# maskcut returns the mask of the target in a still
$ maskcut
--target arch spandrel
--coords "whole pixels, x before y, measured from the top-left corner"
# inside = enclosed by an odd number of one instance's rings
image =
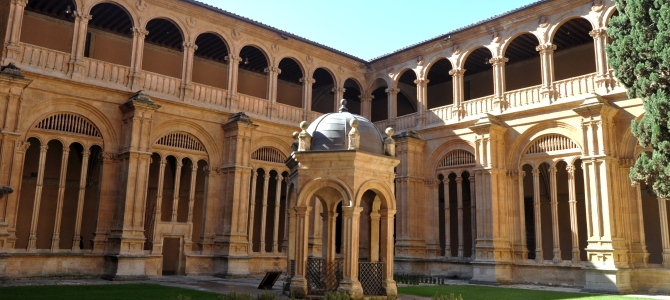
[[[297,195],[297,206],[309,206],[309,201],[313,196],[317,195],[319,190],[323,188],[332,188],[339,192],[342,196],[344,201],[343,206],[351,206],[354,198],[352,196],[353,194],[347,185],[347,184],[340,180],[335,178],[318,178],[308,181],[302,188],[298,188]]]

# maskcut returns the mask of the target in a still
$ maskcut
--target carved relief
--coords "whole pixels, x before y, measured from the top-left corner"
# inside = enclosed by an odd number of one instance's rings
[[[279,46],[275,43],[276,44],[272,44],[271,48],[273,52],[277,53],[279,50]]]
[[[416,58],[416,62],[418,66],[423,66],[423,65],[425,61],[423,56],[421,55]]]
[[[193,27],[195,27],[197,24],[197,19],[195,19],[195,18],[191,16],[191,17],[186,18],[186,22],[188,26]]]
[[[541,15],[538,22],[540,28],[545,28],[549,25],[548,22],[548,17],[545,15]]]
[[[145,0],[139,0],[136,2],[136,6],[138,10],[142,12],[145,11],[148,7],[148,5]]]
[[[499,43],[501,40],[501,36],[500,38],[499,32],[496,31],[493,33],[492,40],[494,43]]]
[[[240,39],[242,35],[241,32],[240,32],[236,29],[232,29],[231,32],[232,37],[237,40],[239,40]]]
[[[306,57],[306,59],[307,63],[312,64],[313,62],[313,58],[312,56],[308,54]]]
[[[461,53],[461,49],[459,45],[457,44],[452,46],[452,51],[454,55],[459,55]]]

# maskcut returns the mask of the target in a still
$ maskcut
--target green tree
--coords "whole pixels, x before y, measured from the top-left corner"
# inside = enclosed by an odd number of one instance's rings
[[[642,98],[645,114],[639,122],[633,120],[631,126],[632,132],[641,146],[653,148],[651,155],[641,155],[637,160],[629,175],[632,180],[638,181],[654,179],[653,190],[657,196],[670,200],[670,50],[670,0],[614,0],[619,14],[610,19],[607,33],[613,41],[606,48],[610,64],[614,70],[616,78],[626,86],[629,98]]]

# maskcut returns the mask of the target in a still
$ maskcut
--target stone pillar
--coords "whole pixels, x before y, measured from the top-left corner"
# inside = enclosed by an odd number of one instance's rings
[[[181,174],[183,165],[182,160],[178,159],[177,158],[175,172],[175,176],[173,190],[173,198],[172,207],[171,222],[177,222],[178,210],[179,198],[181,183]]]
[[[509,59],[505,57],[494,57],[489,60],[493,68],[494,93],[493,106],[494,111],[498,113],[502,113],[507,107],[507,102],[504,96],[504,92],[506,91],[505,64]]]
[[[192,163],[191,174],[190,182],[189,195],[189,204],[187,222],[190,224],[194,223],[193,222],[193,211],[195,196],[196,183],[198,167],[197,161]]]
[[[287,253],[288,248],[289,232],[289,223],[290,225],[289,216],[290,197],[289,193],[290,179],[288,176],[284,178],[285,184],[285,211],[284,216],[285,214],[284,229],[284,238],[282,242],[281,248],[281,252],[286,253]]]
[[[336,219],[339,214],[332,210],[335,208],[331,208],[326,212],[322,212],[322,217],[326,226],[326,233],[323,237],[322,255],[324,259],[328,262],[332,262],[335,260],[336,248]]]
[[[41,196],[44,183],[43,184],[44,176],[44,172],[46,160],[46,156],[48,149],[48,145],[40,145],[40,151],[38,172],[37,176],[35,193],[33,209],[32,214],[31,225],[28,242],[27,251],[30,252],[34,252],[36,249],[36,236],[37,224],[39,217],[39,210],[41,202]]]
[[[611,88],[612,79],[610,75],[605,48],[607,44],[607,35],[606,28],[598,28],[589,32],[589,34],[594,40],[594,45],[596,65],[596,82],[599,93],[604,94],[608,92]]]
[[[308,242],[309,224],[308,220],[311,207],[305,206],[300,207],[295,207],[295,247],[294,251],[295,263],[295,273],[291,281],[291,293],[297,298],[306,298],[308,291],[308,283],[306,277],[306,268],[308,253]]]
[[[21,51],[19,44],[20,40],[22,24],[25,7],[29,0],[12,0],[10,4],[7,19],[7,30],[5,34],[4,44],[2,58],[2,65],[6,65],[10,63],[16,64],[20,61]]]
[[[229,62],[228,69],[227,99],[227,107],[230,109],[237,109],[237,95],[236,97],[238,84],[239,74],[239,64],[243,59],[238,55],[230,54],[224,58]]]
[[[277,85],[278,75],[281,74],[281,70],[277,67],[268,67],[264,69],[264,72],[268,74],[268,84],[266,96],[269,102],[268,110],[267,115],[270,118],[276,118],[277,110],[276,106],[277,102]]]
[[[427,104],[427,86],[430,80],[426,79],[418,79],[413,81],[417,86],[417,114],[419,119],[417,121],[417,128],[421,128],[425,126],[426,122],[425,123],[426,118]]]
[[[463,258],[463,236],[464,232],[463,221],[463,206],[462,183],[462,177],[457,175],[456,180],[457,186],[457,205],[458,237],[458,258],[461,259]]]
[[[380,217],[381,215],[377,212],[372,212],[369,214],[370,220],[370,249],[369,262],[379,262],[380,230]]]
[[[360,95],[359,98],[361,102],[361,116],[362,116],[369,120],[371,119],[371,103],[374,98],[374,96],[370,95],[364,96]]]
[[[112,227],[117,206],[116,202],[118,198],[118,183],[119,178],[118,174],[119,166],[118,154],[110,152],[103,152],[101,156],[102,162],[100,174],[100,178],[106,178],[100,182],[100,195],[99,204],[97,210],[97,222],[95,231],[93,235],[93,253],[104,253],[107,248],[109,234]]]
[[[475,206],[476,201],[475,188],[476,187],[475,180],[475,175],[471,174],[469,178],[470,182],[470,191],[471,199],[470,197],[471,213],[471,229],[472,239],[471,260],[475,260],[476,256],[476,248],[475,250],[477,232],[476,213],[476,204]]]
[[[539,169],[535,168],[532,170],[533,178],[533,186],[534,214],[535,248],[535,259],[539,264],[544,260],[542,246],[542,241],[541,202],[539,184],[539,177],[540,173]]]
[[[154,215],[153,237],[151,254],[157,255],[161,255],[162,251],[162,238],[160,237],[158,224],[162,221],[162,208],[164,185],[164,181],[165,169],[167,162],[165,155],[164,154],[161,158],[159,165],[159,173],[157,189],[156,202],[156,209]]]
[[[193,61],[194,57],[194,52],[197,51],[198,47],[194,42],[188,42],[184,41],[183,44],[183,58],[181,78],[182,78],[181,92],[181,96],[184,102],[188,103],[192,102],[194,88],[192,84]]]
[[[218,219],[220,202],[218,196],[218,189],[210,185],[211,182],[217,182],[218,175],[220,175],[220,168],[217,167],[213,168],[208,165],[204,167],[204,175],[205,179],[203,195],[204,193],[202,219],[203,229],[198,243],[201,248],[201,255],[212,255],[214,250],[214,241],[216,234]]]
[[[559,225],[558,208],[556,176],[557,171],[555,167],[549,168],[550,182],[550,188],[552,223],[553,252],[553,262],[557,263],[561,262],[560,239],[559,230]]]
[[[343,235],[342,239],[343,245],[343,255],[344,259],[343,266],[343,277],[338,287],[338,292],[348,293],[352,299],[363,299],[363,290],[360,282],[358,278],[359,247],[360,213],[363,209],[362,207],[342,207],[343,219]]]
[[[333,112],[337,112],[340,106],[340,102],[344,97],[344,93],[346,90],[345,88],[341,87],[334,87],[330,90],[334,93],[334,99],[333,104],[334,102]]]
[[[397,88],[388,88],[384,91],[387,93],[388,109],[388,119],[387,117],[388,123],[387,121],[388,126],[394,127],[395,121],[397,117],[397,94],[401,90]]]
[[[544,102],[544,103],[551,104],[556,95],[556,92],[553,85],[554,79],[554,58],[553,54],[557,47],[557,46],[551,43],[539,44],[541,45],[536,46],[536,51],[540,52],[540,56],[542,79],[542,86],[540,90],[540,93]]]
[[[121,130],[122,141],[120,152],[118,156],[119,164],[116,209],[114,220],[114,224],[109,237],[108,254],[105,258],[105,267],[103,278],[113,280],[146,278],[144,265],[146,256],[143,249],[143,245],[145,241],[144,230],[144,218],[147,189],[146,183],[149,177],[149,170],[151,158],[151,142],[150,138],[154,112],[161,107],[152,101],[144,92],[140,91],[134,95],[125,103],[120,106],[124,120]]]
[[[303,119],[309,121],[313,121],[309,119],[311,114],[312,94],[312,86],[315,82],[314,78],[308,77],[304,77],[299,80],[303,85],[302,92],[303,90],[302,105],[304,110],[304,114]]]
[[[627,239],[629,239],[630,245],[630,261],[631,267],[640,268],[644,268],[648,267],[648,260],[649,254],[647,250],[644,228],[644,222],[642,208],[642,200],[640,186],[637,182],[625,189],[624,185],[628,186],[631,182],[628,176],[630,169],[634,164],[634,159],[619,159],[620,169],[620,181],[624,192],[623,197],[628,199],[628,204],[629,213],[627,218],[630,225]]]
[[[443,190],[444,196],[443,195],[444,201],[444,219],[445,249],[445,257],[448,258],[452,257],[451,244],[450,246],[451,236],[451,232],[450,228],[451,223],[450,218],[450,179],[447,175],[442,181],[444,186]]]
[[[515,196],[518,201],[518,212],[516,213],[515,220],[519,223],[515,226],[518,237],[515,239],[514,256],[515,260],[523,261],[528,259],[528,252],[526,236],[525,208],[523,179],[527,174],[521,169],[511,174],[513,183],[512,189],[516,190]]]
[[[424,186],[423,173],[423,166],[422,162],[424,155],[423,151],[425,143],[417,133],[412,131],[406,131],[396,137],[396,156],[400,160],[400,164],[396,168],[396,198],[399,215],[396,221],[396,256],[410,258],[424,258],[426,250],[426,239],[431,237],[423,230],[423,225],[416,222],[411,222],[411,220],[416,220],[430,218],[432,214],[432,204],[429,199],[425,199],[421,193]]]
[[[75,11],[73,14],[75,18],[72,42],[71,51],[71,57],[69,65],[68,75],[74,80],[80,80],[85,71],[85,66],[83,62],[88,22],[91,20],[92,16],[80,11]]]
[[[506,189],[506,173],[503,167],[506,153],[505,136],[508,129],[492,115],[487,114],[479,119],[477,123],[469,128],[476,134],[475,142],[476,164],[474,171],[477,177],[476,195],[477,225],[476,259],[473,263],[473,275],[472,282],[495,284],[510,282],[512,277],[511,260],[511,246],[509,238],[509,222],[508,209],[509,201],[505,201]]]
[[[281,193],[281,183],[284,178],[280,175],[275,176],[276,182],[276,191],[274,207],[274,221],[273,234],[273,238],[272,253],[278,253],[279,248],[277,247],[279,246],[278,242],[279,224]]]
[[[617,161],[614,157],[616,153],[616,136],[613,118],[618,113],[618,109],[611,106],[604,100],[595,95],[593,98],[587,99],[578,107],[572,110],[582,116],[583,143],[584,147],[582,159],[584,172],[584,178],[588,239],[588,244],[586,250],[589,263],[585,266],[586,280],[584,290],[623,293],[631,292],[628,252],[622,229],[623,222],[617,222],[621,213],[621,198],[616,196],[619,189],[613,181],[616,176],[615,165]]]
[[[60,237],[60,228],[62,216],[62,210],[65,187],[66,181],[68,160],[69,156],[69,145],[63,145],[63,149],[62,154],[60,167],[59,184],[57,199],[56,213],[55,217],[53,233],[52,238],[52,242],[51,251],[53,252],[59,249]]]
[[[87,181],[86,183],[87,178],[88,166],[90,154],[90,150],[85,149],[82,154],[82,161],[80,175],[79,189],[77,207],[74,236],[72,246],[72,251],[76,252],[80,250],[81,229],[81,225],[84,211],[83,210]]]
[[[581,260],[580,257],[579,242],[578,229],[578,223],[577,208],[575,178],[574,179],[575,166],[570,165],[566,167],[568,175],[568,193],[570,212],[570,218],[572,246],[571,253],[572,251],[572,263],[575,265],[579,264]]]
[[[452,76],[453,92],[453,104],[452,117],[458,120],[462,119],[465,115],[463,106],[464,98],[464,84],[463,80],[464,74],[466,70],[461,68],[455,68],[450,70],[448,74]]]
[[[137,27],[132,28],[133,36],[133,42],[132,51],[129,80],[131,90],[142,90],[144,83],[144,75],[142,69],[143,56],[144,48],[145,37],[149,34],[150,31]]]
[[[227,123],[223,125],[224,135],[224,143],[227,147],[221,168],[222,177],[221,181],[222,189],[221,199],[227,199],[222,205],[222,212],[219,218],[218,231],[215,241],[215,254],[218,255],[214,263],[214,275],[219,276],[240,276],[249,274],[249,258],[248,254],[249,250],[248,228],[249,208],[248,204],[250,187],[249,180],[252,170],[250,165],[251,143],[252,132],[258,127],[242,111],[232,116]]]
[[[264,175],[264,184],[263,188],[262,207],[261,219],[260,242],[260,252],[262,253],[266,252],[266,232],[267,212],[267,208],[269,183],[270,177],[269,172],[266,171]]]
[[[431,199],[431,206],[429,210],[429,215],[430,225],[426,228],[428,237],[426,241],[427,245],[426,250],[426,258],[437,258],[441,256],[442,248],[441,249],[439,230],[440,227],[439,218],[441,212],[439,208],[439,185],[441,180],[433,178],[424,180],[424,187],[427,199]]]
[[[668,217],[666,205],[667,205],[667,200],[659,197],[658,200],[659,207],[660,225],[661,236],[662,246],[662,258],[663,256],[662,264],[664,268],[670,268],[670,235],[668,227]]]
[[[393,248],[394,238],[394,216],[397,212],[395,210],[383,209],[379,211],[381,218],[381,235],[380,244],[381,260],[384,264],[384,272],[383,276],[384,280],[384,286],[387,296],[393,297],[397,296],[397,288],[396,283],[393,279],[394,267],[394,252]]]
[[[249,198],[249,203],[250,207],[249,212],[249,223],[248,227],[249,227],[248,233],[249,245],[249,252],[253,252],[253,237],[255,217],[255,209],[257,182],[258,174],[256,170],[252,169],[251,174],[251,190]]]

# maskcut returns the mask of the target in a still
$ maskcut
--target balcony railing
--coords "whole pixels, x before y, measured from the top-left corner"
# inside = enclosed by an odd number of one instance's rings
[[[128,67],[88,58],[84,58],[85,74],[85,78],[96,81],[115,84],[124,86],[128,86],[129,82],[130,68]]]
[[[180,95],[181,79],[150,72],[144,70],[144,83],[143,88],[147,91],[160,93],[178,98]]]
[[[493,101],[494,95],[483,97],[475,99],[464,101],[463,105],[466,117],[473,116],[485,113],[491,112],[493,109]]]
[[[541,86],[537,85],[539,86],[534,86],[511,91],[505,92],[504,96],[508,104],[508,108],[512,108],[526,106],[541,102],[541,98],[542,100],[540,92]]]
[[[69,68],[70,54],[50,49],[28,44],[22,43],[20,47],[22,52],[20,64],[21,64],[23,68],[39,73],[43,73],[43,71],[59,73],[60,74],[67,74]]]
[[[227,90],[213,87],[196,83],[193,83],[193,89],[194,87],[193,96],[193,100],[199,102],[215,105],[226,106]]]
[[[418,114],[416,113],[411,113],[413,114],[404,115],[396,118],[395,123],[395,130],[397,131],[413,129],[416,127],[417,123],[417,118]]]
[[[444,124],[452,119],[453,115],[453,105],[447,105],[440,107],[429,109],[426,116],[426,125],[440,124]]]
[[[276,103],[276,110],[277,118],[294,123],[297,125],[302,121],[304,114],[304,109],[297,107],[280,103]]]
[[[566,79],[554,82],[554,88],[557,93],[557,99],[570,97],[594,92],[597,86],[596,81],[596,73],[588,74],[576,77]]]
[[[243,111],[249,113],[263,116],[267,116],[268,105],[269,101],[265,99],[257,98],[252,96],[241,94],[237,94],[238,98],[238,104],[237,111]]]

